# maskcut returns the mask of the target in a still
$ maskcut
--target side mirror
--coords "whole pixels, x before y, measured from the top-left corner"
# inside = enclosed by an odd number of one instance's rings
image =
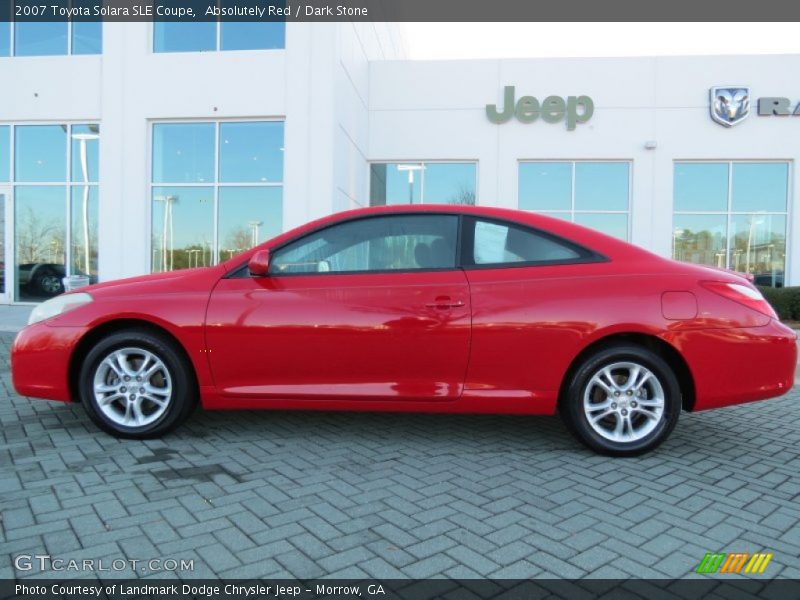
[[[269,250],[260,250],[253,254],[248,264],[250,277],[264,277],[268,276],[269,270]]]

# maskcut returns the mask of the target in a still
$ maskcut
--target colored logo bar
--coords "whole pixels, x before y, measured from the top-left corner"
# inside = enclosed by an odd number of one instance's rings
[[[721,573],[732,574],[760,574],[764,572],[767,566],[773,557],[773,553],[706,553],[703,559],[696,569],[696,573],[709,574]]]

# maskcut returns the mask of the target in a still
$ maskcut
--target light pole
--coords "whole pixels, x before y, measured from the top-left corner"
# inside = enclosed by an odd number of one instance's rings
[[[248,223],[251,229],[251,247],[258,245],[259,233],[259,229],[263,222],[264,221],[253,220]]]
[[[100,139],[99,134],[93,133],[77,133],[70,136],[79,142],[79,151],[82,174],[84,186],[83,190],[82,219],[84,242],[84,269],[87,276],[90,276],[90,252],[89,229],[89,198],[90,190],[89,185],[87,142]]]
[[[397,165],[397,170],[403,172],[403,171],[408,172],[409,194],[409,204],[413,204],[414,171],[422,171],[426,168],[422,165],[404,164],[399,164],[401,165]]]
[[[757,220],[753,217],[751,217],[749,231],[746,254],[746,267],[745,272],[748,273],[750,272],[750,257],[753,234],[754,229],[756,226],[764,224],[764,219]]]
[[[172,224],[172,204],[178,201],[179,196],[175,195],[155,196],[153,200],[164,203],[161,249],[162,263],[162,271],[167,271],[172,270],[173,258],[174,231]],[[167,261],[168,254],[167,250],[169,244],[169,265]]]

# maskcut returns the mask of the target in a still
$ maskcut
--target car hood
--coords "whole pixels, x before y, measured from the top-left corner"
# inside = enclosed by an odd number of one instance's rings
[[[97,299],[125,296],[130,296],[161,293],[184,293],[190,291],[206,290],[210,292],[214,284],[224,272],[219,266],[179,270],[170,272],[158,273],[110,281],[79,288],[74,291],[89,293]]]

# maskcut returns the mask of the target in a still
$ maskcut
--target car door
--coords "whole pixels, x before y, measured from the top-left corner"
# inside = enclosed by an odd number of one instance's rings
[[[270,252],[269,276],[254,279],[247,272],[221,280],[211,294],[206,323],[208,355],[217,390],[223,397],[247,397],[268,399],[446,401],[460,397],[468,361],[471,330],[469,289],[464,272],[456,266],[459,216],[450,214],[397,214],[345,220],[306,235]]]
[[[568,240],[515,223],[479,217],[465,217],[463,230],[464,246],[463,263],[470,285],[473,319],[472,348],[464,396],[520,402],[530,409],[550,404],[557,396],[564,368],[564,361],[568,363],[582,337],[595,327],[591,316],[599,307],[592,298],[592,278],[602,266],[603,258]]]

